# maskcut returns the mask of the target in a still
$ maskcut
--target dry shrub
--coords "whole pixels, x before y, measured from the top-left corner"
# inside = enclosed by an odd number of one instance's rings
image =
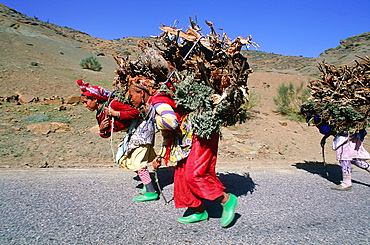
[[[300,121],[302,118],[300,111],[301,105],[306,102],[310,95],[310,89],[304,87],[302,82],[297,88],[291,83],[285,83],[281,84],[277,90],[278,96],[273,99],[277,107],[277,111],[281,114],[287,117],[292,120],[296,120]]]

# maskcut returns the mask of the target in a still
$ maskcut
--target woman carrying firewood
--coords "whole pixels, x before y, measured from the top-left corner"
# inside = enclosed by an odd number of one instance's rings
[[[110,137],[112,132],[125,131],[132,131],[132,129],[136,127],[136,123],[140,112],[136,109],[113,98],[113,94],[101,86],[90,86],[81,79],[80,78],[77,82],[82,92],[81,98],[85,107],[91,111],[97,111],[96,116],[99,126],[101,137],[106,138]],[[132,170],[136,172],[146,188],[146,192],[145,195],[134,197],[134,201],[139,202],[157,200],[158,195],[155,191],[149,172],[147,168],[147,163],[152,161],[155,157],[155,153],[151,144],[145,144],[129,148],[132,150],[129,155],[126,155],[121,158],[120,167]],[[113,121],[113,129],[111,127]]]
[[[192,134],[194,130],[189,122],[187,115],[180,115],[177,111],[176,105],[170,97],[162,93],[153,93],[152,89],[154,83],[149,80],[142,80],[130,87],[129,92],[132,104],[136,107],[146,104],[148,111],[155,109],[155,119],[158,129],[165,133],[164,143],[159,158],[167,158],[171,135],[169,131],[177,129],[178,122],[181,122],[181,130],[187,141],[190,146],[186,152],[186,157],[182,156],[183,159],[177,163],[175,170],[174,181],[174,200],[176,208],[194,208],[194,213],[178,219],[179,223],[191,223],[204,221],[208,221],[208,214],[204,207],[203,201],[204,199],[213,201],[217,199],[222,203],[223,211],[221,221],[222,228],[228,226],[233,220],[235,216],[235,209],[238,203],[237,197],[232,194],[228,194],[224,192],[225,188],[216,175],[215,167],[216,163],[219,134],[213,133],[210,139],[202,138]],[[155,165],[158,162],[154,161]]]
[[[311,123],[319,129],[320,133],[324,135],[323,139],[321,141],[321,146],[324,147],[325,141],[328,137],[332,135],[334,136],[333,145],[333,150],[335,150],[337,159],[339,162],[341,167],[343,178],[340,184],[332,187],[331,190],[346,191],[352,191],[352,186],[351,175],[352,171],[351,164],[353,164],[369,172],[370,174],[370,164],[365,160],[370,158],[370,156],[363,146],[363,142],[365,137],[367,133],[365,129],[361,130],[357,133],[350,135],[346,132],[335,133],[327,122],[318,115],[317,115],[315,111],[310,104],[304,104],[301,108],[302,114],[306,116],[306,120],[310,125]]]

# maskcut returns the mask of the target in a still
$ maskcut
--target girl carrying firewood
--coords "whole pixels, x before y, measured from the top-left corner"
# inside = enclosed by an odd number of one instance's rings
[[[139,114],[139,110],[112,98],[114,97],[109,91],[102,87],[98,86],[89,86],[89,83],[85,83],[81,78],[77,82],[82,92],[81,98],[85,107],[91,111],[97,111],[96,116],[99,126],[101,137],[106,138],[110,137],[112,132],[124,131],[128,133],[134,128],[136,128],[136,124]],[[144,144],[140,144],[135,147],[131,147],[131,151],[129,155],[125,155],[122,157],[120,167],[132,170],[136,172],[146,188],[147,192],[145,196],[134,197],[134,201],[140,202],[156,200],[159,197],[155,190],[147,168],[147,163],[153,161],[155,154],[151,142]],[[113,129],[111,127],[113,121]]]
[[[369,95],[370,79],[369,73],[370,69],[370,60],[368,56],[361,57],[356,55],[359,59],[352,62],[350,64],[338,67],[322,62],[317,65],[322,74],[321,79],[310,81],[308,86],[312,91],[310,92],[311,96],[308,103],[320,120],[315,124],[319,127],[325,121],[335,136],[332,149],[336,150],[336,155],[341,167],[343,175],[343,180],[339,185],[332,187],[333,190],[348,191],[352,191],[351,170],[351,163],[370,172],[370,164],[365,160],[370,159],[370,154],[363,148],[363,143],[366,133],[365,128],[369,123],[370,99]]]
[[[341,167],[343,178],[340,184],[335,186],[331,187],[332,190],[345,191],[352,191],[352,186],[351,175],[352,171],[351,164],[353,164],[369,172],[370,174],[370,164],[365,160],[370,159],[370,156],[363,146],[363,142],[365,137],[367,133],[365,129],[361,130],[357,133],[350,135],[346,132],[335,133],[327,122],[318,115],[317,115],[315,111],[310,104],[304,104],[301,108],[302,114],[306,116],[306,120],[310,125],[311,123],[318,128],[321,134],[325,135],[321,141],[321,146],[323,147],[327,138],[332,135],[334,136],[333,145],[333,150],[335,150],[337,159]]]

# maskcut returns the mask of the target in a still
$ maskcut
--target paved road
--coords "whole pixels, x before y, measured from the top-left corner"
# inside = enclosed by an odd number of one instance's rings
[[[172,202],[165,206],[163,199],[154,202],[142,203],[134,203],[131,198],[139,193],[138,182],[132,172],[117,168],[71,169],[14,169],[0,170],[0,244],[7,244],[370,244],[370,175],[361,169],[354,169],[353,177],[356,181],[353,192],[341,192],[329,190],[333,183],[324,176],[325,171],[321,166],[302,164],[297,166],[239,169],[227,172],[223,169],[219,170],[220,177],[229,191],[239,196],[240,204],[237,208],[236,221],[228,228],[220,228],[220,218],[221,208],[218,202],[206,202],[210,217],[209,221],[195,224],[179,224],[176,220],[187,210],[183,209],[175,209]],[[172,171],[160,169],[160,177],[166,198],[171,199],[173,186],[171,179]],[[339,170],[333,167],[329,167],[330,179],[337,181]]]

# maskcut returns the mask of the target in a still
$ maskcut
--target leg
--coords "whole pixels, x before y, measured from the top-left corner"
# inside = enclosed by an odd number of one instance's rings
[[[191,193],[199,199],[214,200],[220,197],[224,192],[225,188],[217,176],[216,171],[217,156],[218,142],[218,134],[213,134],[211,139],[200,138],[194,135],[192,148],[185,164],[184,172],[187,185]]]
[[[223,195],[218,198],[220,201],[223,207],[223,209],[221,221],[221,226],[223,227],[227,227],[234,219],[235,215],[235,211],[236,207],[238,204],[238,200],[236,196],[230,193],[228,194],[224,192]]]
[[[143,195],[135,197],[134,196],[134,201],[139,202],[158,200],[158,195],[155,191],[155,189],[151,179],[150,174],[147,168],[148,167],[145,167],[141,169],[137,171],[136,171],[138,175],[142,181],[145,187],[146,191]]]
[[[217,156],[218,136],[216,133],[211,140],[203,139],[194,136],[190,153],[186,160],[179,162],[176,169],[174,182],[175,186],[174,190],[175,204],[175,208],[191,207],[195,207],[195,213],[188,216],[179,218],[177,222],[184,223],[190,223],[202,221],[206,221],[208,218],[208,214],[204,207],[202,200],[204,199],[211,200],[217,199],[223,192],[224,188],[222,184],[216,176],[215,167]]]
[[[353,164],[354,164],[360,168],[361,168],[369,172],[370,174],[370,164],[364,159],[354,159]]]
[[[201,199],[194,194],[191,190],[188,184],[188,180],[186,176],[187,168],[190,163],[186,163],[186,159],[179,162],[178,163],[175,170],[174,177],[174,200],[175,208],[199,207],[202,203]]]
[[[193,214],[183,217],[178,218],[178,222],[183,224],[198,222],[207,221],[208,217],[208,214],[204,207],[202,200],[193,193],[189,187],[186,177],[185,171],[187,162],[183,161],[178,163],[175,171],[174,184],[174,199],[176,208],[193,207],[195,208],[195,212]]]
[[[349,160],[339,160],[340,163],[342,171],[343,179],[340,185],[335,186],[330,189],[336,190],[343,191],[351,191],[352,189],[351,172],[351,161]]]
[[[223,209],[221,224],[224,227],[228,226],[233,220],[235,216],[235,210],[238,200],[236,196],[232,194],[227,194],[224,192],[225,188],[217,177],[215,168],[217,160],[218,134],[213,134],[211,139],[205,139],[194,136],[192,148],[186,162],[182,162],[178,164],[175,174],[175,193],[180,193],[175,195],[175,203],[176,207],[196,207],[196,212],[190,216],[178,218],[180,223],[189,223],[199,221],[204,221],[208,215],[204,209],[203,205],[198,203],[203,199],[210,200],[220,199]],[[179,184],[183,182],[183,186]],[[187,200],[190,202],[183,202]],[[176,179],[178,180],[178,186]],[[181,189],[183,193],[180,192]],[[190,204],[194,206],[189,206]]]
[[[195,206],[195,211],[193,214],[183,217],[178,218],[178,222],[181,223],[187,224],[188,223],[200,222],[207,221],[208,219],[208,212],[205,210],[203,202],[200,206],[196,207]]]

